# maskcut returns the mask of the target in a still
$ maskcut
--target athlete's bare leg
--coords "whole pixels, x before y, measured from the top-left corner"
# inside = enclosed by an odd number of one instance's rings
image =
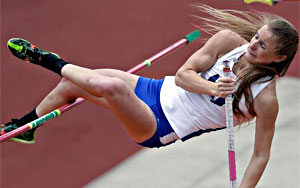
[[[110,69],[102,69],[92,70],[69,64],[64,67],[62,73],[64,78],[53,91],[51,91],[47,97],[40,103],[36,109],[37,114],[41,116],[69,102],[71,102],[80,97],[84,98],[101,106],[111,108],[133,140],[137,142],[142,142],[150,138],[154,133],[156,129],[156,121],[152,111],[148,106],[135,95],[134,90],[139,77],[122,71]]]

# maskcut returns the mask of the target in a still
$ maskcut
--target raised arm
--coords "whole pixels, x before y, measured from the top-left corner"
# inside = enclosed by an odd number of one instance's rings
[[[255,187],[260,179],[268,162],[270,155],[271,146],[275,128],[275,122],[277,117],[278,111],[278,103],[276,95],[275,85],[275,81],[274,81],[269,85],[255,98],[254,105],[255,112],[257,113],[256,122],[256,128],[254,149],[252,157],[250,162],[245,172],[240,188],[255,188]]]
[[[207,70],[214,65],[217,59],[228,52],[237,47],[245,43],[245,40],[237,34],[229,30],[222,30],[214,35],[207,41],[205,45],[191,56],[184,65],[180,68],[176,74],[176,84],[186,90],[192,92],[206,94],[216,96],[220,95],[218,88],[218,84],[208,81],[200,77],[197,73],[203,72]]]

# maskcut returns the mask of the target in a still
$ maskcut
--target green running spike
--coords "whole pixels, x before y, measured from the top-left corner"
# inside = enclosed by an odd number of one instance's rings
[[[8,40],[8,44],[7,45],[12,48],[19,52],[22,52],[23,46],[19,46],[9,41]]]

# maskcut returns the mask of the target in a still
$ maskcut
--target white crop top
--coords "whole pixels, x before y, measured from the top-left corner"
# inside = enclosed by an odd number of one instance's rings
[[[190,92],[183,89],[175,84],[175,76],[166,76],[161,89],[160,98],[163,111],[173,129],[180,138],[182,138],[194,132],[201,130],[214,129],[221,128],[226,126],[225,115],[225,110],[224,99],[212,96]],[[207,80],[214,81],[223,76],[223,61],[230,61],[230,68],[232,69],[234,64],[239,57],[245,53],[249,44],[244,45],[234,49],[217,60],[214,66],[202,73],[198,75]],[[262,83],[257,81],[251,85],[251,89],[254,99],[271,81]],[[249,115],[248,111],[245,105],[245,100],[243,96],[239,105],[241,110],[247,115]],[[234,116],[234,126],[238,123],[237,119]],[[264,78],[258,81],[261,81],[269,78]]]

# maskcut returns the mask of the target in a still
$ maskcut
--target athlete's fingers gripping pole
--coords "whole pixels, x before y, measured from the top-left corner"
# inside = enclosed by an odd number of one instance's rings
[[[64,112],[81,103],[85,101],[85,99],[81,98],[77,98],[75,102],[71,104],[67,104],[33,121],[14,130],[4,134],[0,136],[0,143],[5,141],[27,131],[40,126],[51,119],[52,119],[60,115]],[[190,43],[200,37],[201,33],[197,30],[194,31],[187,35],[182,39],[165,49],[153,56],[141,63],[126,72],[133,73],[135,73],[140,70],[146,67],[148,67],[152,64],[169,54],[177,49]]]
[[[232,100],[232,95],[228,95],[225,99],[226,122],[228,141],[228,156],[229,166],[230,184],[230,188],[235,188],[237,187],[236,182],[237,177],[236,176],[236,168],[235,155],[234,138],[234,134],[233,117]],[[231,72],[229,64],[229,61],[224,61],[224,66],[223,70],[225,78],[226,77],[230,77]],[[236,61],[236,59],[232,60],[235,61]]]

